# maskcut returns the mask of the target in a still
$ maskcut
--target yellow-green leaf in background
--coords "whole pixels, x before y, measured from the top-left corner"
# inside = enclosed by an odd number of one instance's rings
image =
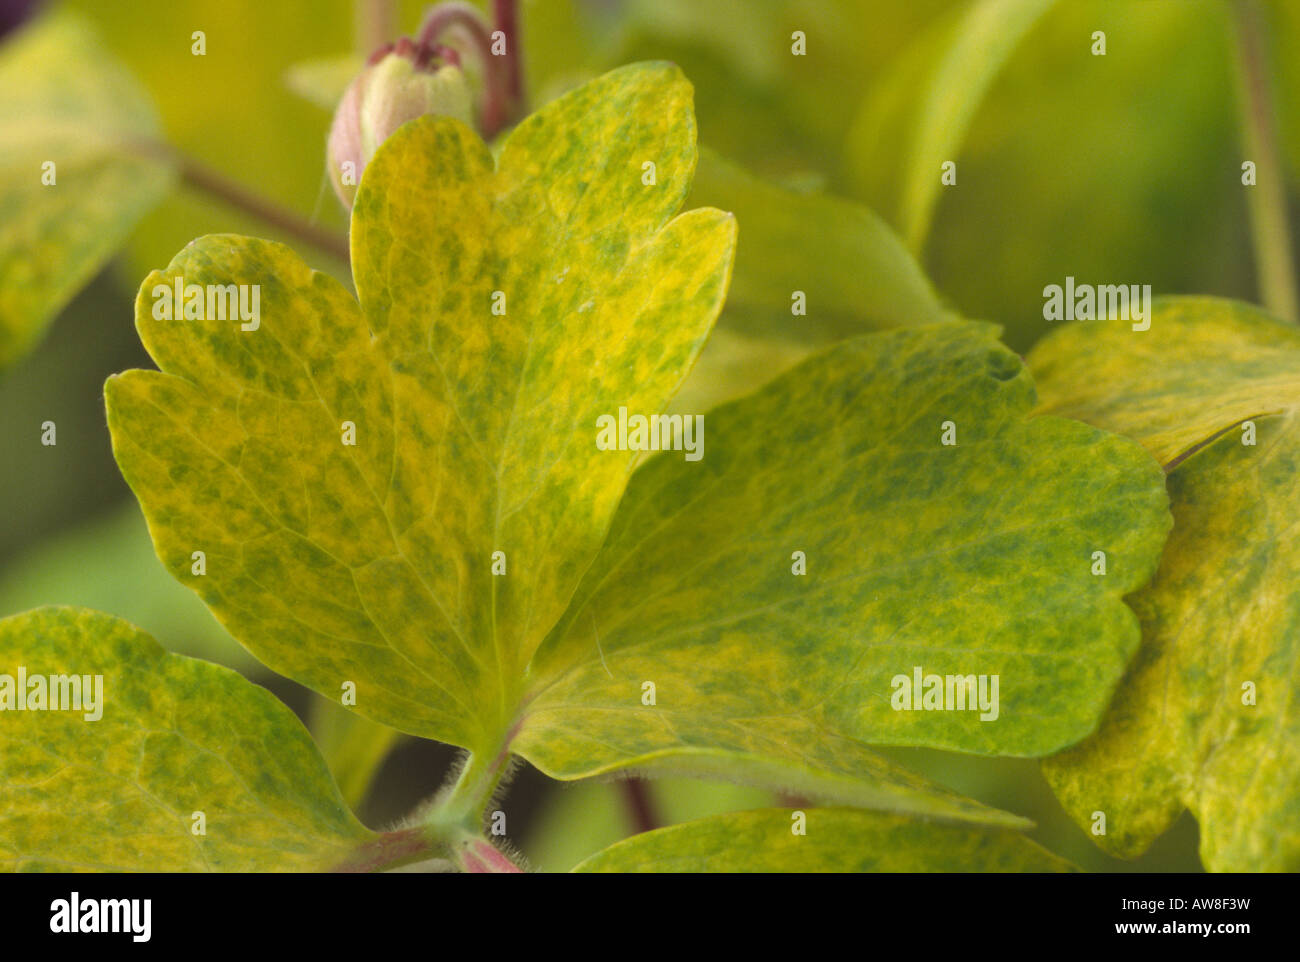
[[[0,46],[0,224],[0,370],[31,348],[52,319],[111,257],[138,220],[164,197],[174,177],[169,164],[141,149],[140,143],[158,137],[158,121],[144,89],[107,52],[81,18],[58,13],[32,22]]]
[[[1143,625],[1143,645],[1098,733],[1076,748],[1044,762],[1045,773],[1066,808],[1104,850],[1125,857],[1139,856],[1188,807],[1200,823],[1202,862],[1217,871],[1300,871],[1300,711],[1295,696],[1300,680],[1300,555],[1294,531],[1300,498],[1300,333],[1248,306],[1210,298],[1177,298],[1157,303],[1148,331],[1132,331],[1130,323],[1109,321],[1073,324],[1044,340],[1028,358],[1040,381],[1044,408],[1134,436],[1170,467],[1169,490],[1176,525],[1153,583],[1130,599]],[[1097,812],[1105,814],[1105,834],[1093,833]]]
[[[111,611],[160,641],[170,651],[215,662],[248,675],[266,670],[217,623],[195,595],[176,582],[159,563],[144,520],[136,503],[124,503],[108,514],[38,543],[13,559],[0,570],[0,617],[51,604]]]
[[[821,193],[800,193],[765,182],[704,147],[688,206],[710,206],[734,212],[740,226],[735,267],[727,303],[712,336],[674,406],[674,411],[701,411],[756,388],[813,351],[836,340],[880,328],[925,324],[945,319],[947,313],[922,271],[892,229],[871,211],[855,203]]]
[[[292,65],[285,73],[285,82],[292,91],[310,102],[333,114],[349,85],[365,66],[366,58],[358,54],[346,54],[332,57],[316,58]]]
[[[880,328],[931,323],[945,319],[947,312],[919,266],[886,223],[863,206],[822,193],[800,193],[765,182],[704,147],[688,205],[711,206],[734,212],[741,226],[729,299],[719,323],[744,332],[804,341],[811,350],[834,340]],[[796,290],[806,295],[799,314],[794,314]]]
[[[905,816],[881,814],[843,808],[812,808],[805,810],[774,808],[717,815],[633,836],[610,847],[577,865],[576,872],[1071,872],[1071,865],[1015,831],[940,824]]]
[[[710,748],[755,755],[770,750],[837,757],[835,739],[1024,756],[1048,754],[1083,738],[1095,728],[1139,639],[1136,619],[1120,598],[1151,578],[1169,525],[1162,472],[1137,444],[1069,420],[1029,416],[1035,392],[1018,358],[1001,345],[994,326],[960,321],[852,338],[808,360],[755,394],[705,416],[703,459],[693,464],[674,451],[653,457],[634,476],[604,547],[530,670],[536,686],[522,716],[516,748],[541,770],[565,779],[640,763],[648,756]],[[903,700],[917,670],[954,690],[945,710],[913,710]],[[988,710],[954,709],[966,677],[982,678]],[[1106,553],[1105,575],[1095,574],[1097,551]]]
[[[833,173],[845,133],[861,100],[897,50],[926,23],[953,4],[953,0],[910,0],[906,3],[877,4],[846,0],[632,0],[617,5],[583,4],[580,8],[592,39],[586,46],[588,56],[605,65],[636,59],[663,58],[678,63],[699,88],[697,108],[703,141],[766,177],[811,171]],[[525,20],[538,9],[562,5],[556,0],[543,0],[525,10]]]
[[[91,20],[114,52],[142,82],[157,103],[168,141],[228,178],[328,228],[347,226],[329,188],[325,167],[325,150],[330,114],[338,103],[329,92],[343,93],[338,81],[352,54],[360,63],[379,42],[395,40],[396,36],[367,37],[358,27],[358,9],[375,5],[357,0],[148,0],[109,4],[99,0],[64,0]],[[136,231],[128,250],[137,278],[166,260],[183,244],[203,233],[233,232],[293,240],[273,226],[193,190],[175,191]],[[569,0],[544,0],[524,4],[520,19],[528,90],[533,91],[556,70],[571,70],[589,41]],[[397,33],[414,35],[432,0],[386,0],[380,5],[394,9]],[[304,247],[299,253],[310,263],[346,279],[346,266],[327,253]],[[196,56],[194,32],[203,31],[204,53]],[[474,5],[488,12],[489,3],[475,0]]]
[[[166,652],[151,638],[121,619],[83,609],[44,608],[0,620],[0,741],[0,869],[8,871],[314,871],[346,863],[362,845],[376,838],[347,809],[305,728],[281,702],[229,669]],[[40,691],[44,710],[34,707]]]
[[[311,733],[338,785],[343,798],[352,809],[357,810],[362,805],[381,766],[402,737],[401,733],[347,710],[335,699],[315,698],[310,717]]]
[[[136,325],[162,372],[131,371],[105,386],[115,456],[144,508],[161,559],[176,576],[196,590],[233,635],[271,667],[336,700],[353,685],[359,713],[402,730],[495,754],[515,717],[530,656],[560,615],[602,541],[637,452],[599,450],[595,419],[620,409],[657,414],[680,383],[722,306],[736,229],[731,216],[708,209],[674,216],[690,188],[696,153],[690,86],[673,66],[650,63],[619,69],[554,102],[519,125],[505,142],[497,165],[480,139],[453,119],[424,117],[390,137],[365,171],[352,217],[352,253],[359,300],[278,244],[228,236],[203,237],[143,282]],[[254,331],[234,321],[155,320],[153,288],[184,283],[260,285],[260,322]],[[195,550],[206,551],[206,574],[191,573]]]
[[[324,153],[330,116],[302,99],[284,82],[287,69],[300,61],[357,50],[355,3],[351,0],[146,0],[107,4],[99,0],[64,0],[91,21],[113,51],[149,91],[157,105],[167,142],[224,176],[327,228],[346,229],[339,206],[330,195]],[[167,259],[184,243],[202,234],[228,232],[256,234],[284,241],[292,239],[276,227],[194,190],[183,189],[176,191],[136,229],[127,252],[134,281]],[[413,32],[428,0],[400,0],[399,28]],[[328,253],[304,246],[301,255],[313,265],[346,276],[346,267]]]

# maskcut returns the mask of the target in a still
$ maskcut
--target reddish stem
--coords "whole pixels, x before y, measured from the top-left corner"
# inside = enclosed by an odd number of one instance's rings
[[[202,191],[273,226],[284,233],[326,252],[345,264],[351,263],[348,236],[317,225],[290,209],[282,206],[216,170],[203,164],[164,141],[141,139],[125,141],[124,146],[135,154],[174,166],[185,185]]]
[[[431,8],[418,34],[417,44],[421,49],[436,50],[442,35],[449,29],[459,28],[466,33],[482,67],[484,88],[480,111],[480,123],[484,137],[490,139],[509,123],[517,119],[523,104],[521,71],[520,67],[517,0],[494,0],[495,29],[501,31],[505,38],[505,54],[499,57],[492,54],[492,33],[476,8],[458,0],[451,0]]]
[[[446,29],[454,25],[460,26],[467,30],[485,57],[490,56],[490,33],[478,10],[470,4],[453,0],[437,5],[430,9],[418,35],[418,39],[421,44],[428,45],[434,43]]]
[[[507,42],[505,59],[505,89],[510,113],[521,111],[523,107],[523,89],[517,0],[494,0],[494,16],[496,28],[504,34]]]
[[[657,809],[646,782],[640,779],[630,778],[619,781],[620,787],[635,834],[655,830],[661,823]]]
[[[434,847],[423,831],[417,827],[392,832],[384,833],[359,847],[347,860],[336,867],[333,871],[349,873],[371,873],[434,857]]]
[[[480,839],[472,839],[463,846],[461,854],[461,867],[468,874],[511,874],[522,873],[522,869],[514,863],[501,852],[488,842]]]

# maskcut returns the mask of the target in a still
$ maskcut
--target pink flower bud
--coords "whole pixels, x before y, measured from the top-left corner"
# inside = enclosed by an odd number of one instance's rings
[[[472,95],[463,72],[455,65],[429,66],[429,56],[405,38],[390,51],[365,67],[350,85],[339,103],[332,125],[327,146],[327,165],[334,188],[345,208],[350,210],[363,169],[381,144],[404,123],[426,114],[452,116],[471,126],[473,122]]]

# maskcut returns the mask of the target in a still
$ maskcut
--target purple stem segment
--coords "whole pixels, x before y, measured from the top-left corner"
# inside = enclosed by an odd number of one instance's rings
[[[420,828],[409,828],[393,832],[383,833],[361,846],[344,862],[335,868],[336,872],[351,873],[371,873],[435,857],[435,848],[426,834]]]
[[[480,839],[472,839],[463,845],[461,853],[461,866],[464,872],[472,874],[507,874],[522,873],[523,870],[487,841]]]
[[[520,34],[518,20],[518,0],[494,0],[494,14],[496,26],[506,37],[507,45],[505,57],[505,87],[509,105],[512,111],[523,110],[523,87],[520,50]]]
[[[629,818],[636,834],[651,831],[659,827],[662,823],[647,782],[636,778],[628,778],[618,782],[623,796]]]
[[[480,121],[484,138],[489,140],[508,124],[517,119],[523,103],[519,53],[518,14],[517,0],[494,0],[495,28],[505,36],[505,55],[496,57],[492,53],[492,33],[476,8],[459,0],[449,0],[430,9],[417,37],[417,47],[434,50],[445,31],[458,28],[467,36],[478,56],[482,67],[484,87]]]

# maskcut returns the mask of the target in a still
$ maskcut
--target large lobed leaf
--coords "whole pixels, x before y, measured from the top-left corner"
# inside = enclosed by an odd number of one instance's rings
[[[110,424],[119,464],[143,505],[163,562],[196,589],[232,633],[270,666],[333,698],[354,681],[359,712],[402,730],[493,752],[510,721],[530,654],[558,618],[602,540],[636,454],[598,451],[594,425],[601,412],[660,411],[685,374],[722,304],[731,262],[735,222],[719,211],[697,210],[672,218],[690,186],[696,151],[690,86],[671,65],[643,64],[615,71],[551,104],[515,129],[495,165],[484,143],[449,118],[422,118],[391,137],[368,166],[353,210],[353,264],[360,302],[278,244],[233,237],[204,237],[143,283],[137,327],[163,373],[131,371],[106,385]],[[260,283],[263,320],[255,332],[230,322],[153,321],[150,290],[181,275],[190,283]],[[207,550],[208,574],[189,575],[193,550]],[[341,444],[344,420],[356,425],[356,447]],[[507,576],[492,575],[495,551],[505,552]],[[656,185],[642,183],[644,162],[656,164]],[[491,311],[498,290],[505,296],[505,315]]]
[[[1126,322],[1097,322],[1067,326],[1042,343],[1029,358],[1042,386],[1043,407],[1134,436],[1170,467],[1169,487],[1176,525],[1154,582],[1131,600],[1143,624],[1143,646],[1098,734],[1076,748],[1045,762],[1045,773],[1068,811],[1088,829],[1096,812],[1106,813],[1106,834],[1092,836],[1101,847],[1121,856],[1136,857],[1188,807],[1200,822],[1202,861],[1212,871],[1300,870],[1300,715],[1295,694],[1300,682],[1300,558],[1293,531],[1300,500],[1300,333],[1250,307],[1210,298],[1178,298],[1157,302],[1148,332],[1134,332]],[[1256,431],[1253,446],[1247,441],[1248,420]]]
[[[280,701],[227,668],[165,652],[155,641],[121,619],[77,608],[44,608],[0,620],[0,673],[15,679],[21,666],[29,679],[39,675],[102,675],[101,718],[87,721],[85,710],[6,710],[0,713],[0,869],[31,871],[311,871],[338,865],[373,836],[349,812],[306,730]],[[195,812],[203,814],[202,833],[196,833]]]
[[[1139,640],[1136,620],[1120,598],[1150,579],[1169,523],[1161,471],[1137,445],[1070,420],[1028,416],[1035,394],[1018,358],[998,343],[993,326],[964,322],[882,333],[847,341],[805,362],[758,393],[708,414],[706,456],[695,465],[671,454],[653,458],[634,477],[602,551],[531,669],[536,688],[524,711],[517,746],[535,765],[558,777],[574,777],[671,749],[685,751],[704,745],[749,752],[773,742],[813,757],[821,740],[842,736],[868,743],[924,745],[983,753],[1033,756],[1057,750],[1091,733]],[[919,666],[928,674],[999,676],[1001,714],[986,722],[974,711],[896,711],[891,680]],[[1092,553],[1107,552],[1107,575],[1092,575]],[[956,424],[957,445],[940,443],[945,421]],[[656,685],[656,707],[641,704],[645,681]],[[807,575],[791,574],[796,550],[807,556]]]
[[[0,47],[0,187],[0,364],[2,370],[31,348],[50,321],[114,253],[137,221],[166,194],[173,177],[168,163],[140,152],[140,142],[158,136],[158,122],[146,94],[121,65],[112,59],[79,17],[60,13],[32,23]],[[46,162],[53,163],[53,184],[43,183]]]

